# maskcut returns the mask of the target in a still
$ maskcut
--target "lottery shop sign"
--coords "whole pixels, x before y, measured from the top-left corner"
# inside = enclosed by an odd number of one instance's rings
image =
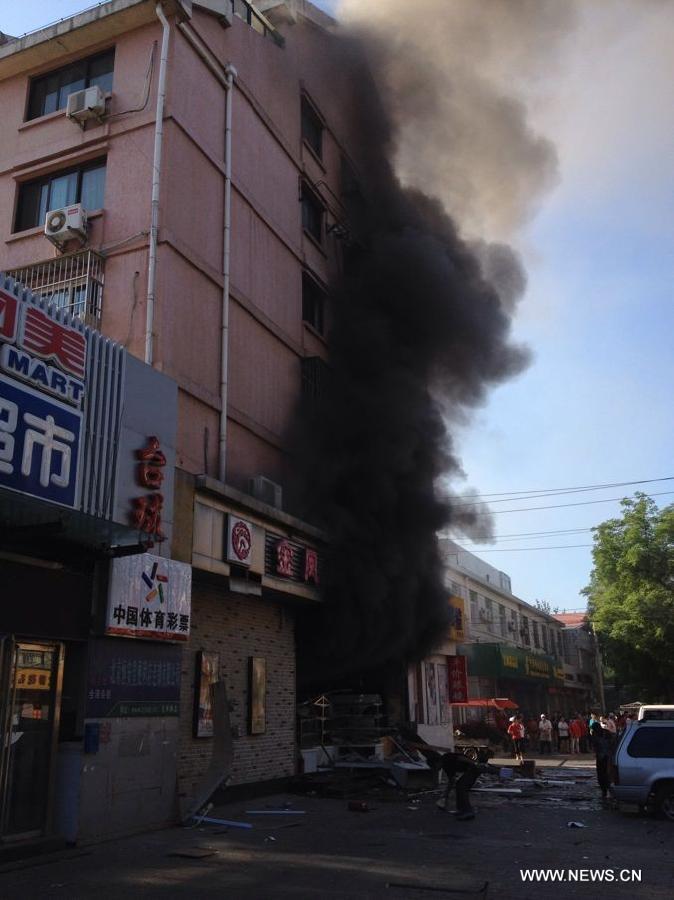
[[[82,421],[87,355],[87,336],[77,329],[58,322],[41,308],[0,289],[0,486],[69,507],[75,507],[78,502],[78,480],[83,427]]]
[[[112,560],[111,564],[105,632],[110,635],[172,641],[188,641],[191,621],[191,565],[145,553]]]

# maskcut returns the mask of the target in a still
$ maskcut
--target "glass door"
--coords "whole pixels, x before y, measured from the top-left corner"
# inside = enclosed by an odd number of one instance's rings
[[[0,660],[0,690],[3,712],[0,716],[0,732],[2,739],[0,758],[0,836],[6,839],[41,835],[47,830],[51,809],[53,774],[59,714],[63,663],[63,648],[61,644],[26,641],[7,637],[2,640]]]

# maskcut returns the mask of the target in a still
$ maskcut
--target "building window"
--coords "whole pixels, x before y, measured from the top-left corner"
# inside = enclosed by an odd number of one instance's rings
[[[537,622],[533,621],[532,624],[533,637],[534,647],[540,648],[539,630],[539,626]]]
[[[531,641],[529,629],[529,620],[527,616],[521,615],[521,630],[520,634],[523,641],[527,646],[530,645]]]
[[[476,624],[479,620],[479,613],[478,596],[475,591],[470,590],[469,594],[471,617],[471,622]]]
[[[543,649],[547,652],[548,650],[548,635],[547,628],[543,625],[541,625],[541,636]]]
[[[304,272],[302,276],[302,315],[303,321],[310,325],[320,334],[324,334],[325,322],[325,316],[326,294],[318,284],[308,273]]]
[[[301,358],[302,395],[305,400],[314,403],[325,399],[325,396],[330,369],[326,362],[321,358],[317,356]]]
[[[27,120],[31,120],[67,107],[67,96],[77,91],[93,86],[99,86],[104,93],[110,92],[112,88],[114,61],[114,48],[105,52],[77,62],[32,80],[30,86]]]
[[[493,602],[491,598],[486,597],[484,598],[485,606],[485,618],[487,625],[491,626],[493,622]]]
[[[452,595],[458,597],[462,597],[463,595],[462,588],[457,582],[453,581],[451,583],[451,589]]]
[[[322,242],[323,232],[324,207],[321,201],[315,192],[305,183],[302,186],[302,194],[301,198],[302,208],[302,228],[318,242]]]
[[[303,95],[301,99],[301,131],[302,139],[310,148],[319,159],[322,159],[322,139],[324,126],[321,118],[307,97]]]
[[[499,604],[499,624],[501,636],[505,637],[507,633],[506,616],[506,610],[503,604]]]
[[[44,223],[47,212],[64,207],[74,203],[81,203],[85,209],[90,211],[102,208],[104,197],[106,161],[100,159],[81,166],[63,171],[55,172],[36,180],[20,184],[15,224],[15,231],[21,231],[35,227]]]

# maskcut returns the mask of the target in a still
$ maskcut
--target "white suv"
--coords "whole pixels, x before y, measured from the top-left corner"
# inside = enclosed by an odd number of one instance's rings
[[[625,731],[615,752],[612,793],[617,801],[634,804],[645,807],[654,801],[655,808],[667,818],[674,821],[674,720],[652,719],[646,718],[632,723]]]

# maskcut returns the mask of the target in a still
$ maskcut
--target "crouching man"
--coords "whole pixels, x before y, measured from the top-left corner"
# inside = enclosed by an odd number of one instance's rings
[[[443,748],[434,747],[428,744],[415,732],[405,729],[403,733],[404,743],[407,748],[419,751],[426,759],[432,770],[436,772],[442,771],[446,775],[447,783],[444,799],[438,801],[437,806],[447,811],[451,791],[456,790],[456,819],[462,821],[475,818],[475,811],[470,802],[469,794],[479,775],[487,771],[487,761],[493,754],[490,750],[479,751],[478,761],[474,762],[461,753],[447,751]]]

